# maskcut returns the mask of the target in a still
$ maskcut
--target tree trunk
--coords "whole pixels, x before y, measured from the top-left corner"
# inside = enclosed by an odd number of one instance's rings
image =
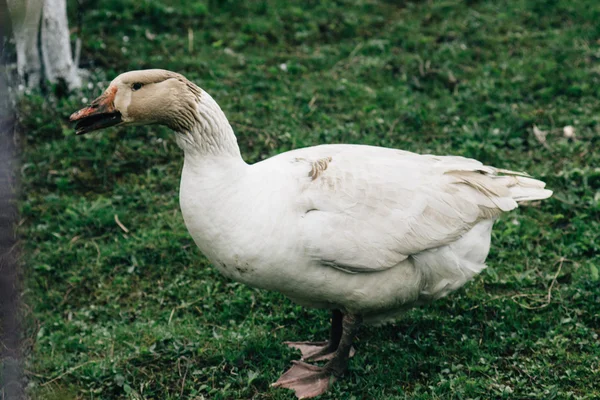
[[[38,87],[41,81],[41,66],[39,53],[38,38],[39,29],[43,0],[8,0],[8,6],[11,18],[16,45],[17,57],[17,67],[19,76],[22,82],[28,87]]]
[[[69,90],[79,88],[82,84],[77,67],[74,63],[72,57],[70,39],[65,0],[44,0],[43,9],[41,34],[42,54],[46,77],[52,83],[59,83],[60,80],[64,80]]]
[[[20,347],[21,343],[19,310],[22,291],[16,228],[19,221],[18,206],[18,187],[20,171],[17,154],[16,117],[8,87],[7,77],[3,70],[5,52],[4,47],[9,29],[8,17],[4,12],[7,8],[6,0],[0,0],[0,398],[10,400],[25,400],[25,396]]]

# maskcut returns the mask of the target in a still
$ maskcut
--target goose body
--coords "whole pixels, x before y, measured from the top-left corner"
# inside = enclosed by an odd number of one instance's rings
[[[185,159],[180,189],[181,208],[186,225],[196,244],[223,275],[251,286],[278,291],[305,306],[336,309],[363,314],[366,322],[382,322],[400,313],[408,307],[439,298],[462,286],[483,269],[489,249],[493,220],[502,212],[515,208],[522,191],[529,193],[525,200],[548,194],[539,181],[515,175],[500,176],[496,170],[471,159],[422,155],[392,149],[355,145],[323,145],[287,152],[253,165],[231,160],[205,159],[196,162]]]
[[[80,133],[104,127],[110,117],[114,124],[140,123],[161,123],[173,128],[185,155],[180,188],[180,206],[186,226],[198,247],[224,276],[254,287],[277,291],[305,306],[334,309],[331,340],[324,347],[300,342],[290,344],[302,351],[305,359],[331,359],[323,368],[297,362],[275,385],[295,389],[298,397],[312,397],[326,390],[332,377],[340,376],[350,355],[351,340],[360,322],[376,324],[395,319],[410,307],[440,298],[462,286],[484,269],[489,250],[493,222],[502,213],[516,208],[518,202],[548,198],[553,192],[544,189],[544,183],[520,173],[486,166],[475,160],[453,156],[421,155],[401,150],[359,145],[323,145],[290,151],[251,165],[243,161],[232,129],[217,103],[206,93],[180,75],[160,70],[126,72],[115,79],[105,93],[89,107],[73,115]],[[157,118],[151,110],[163,103],[173,106],[172,114]]]

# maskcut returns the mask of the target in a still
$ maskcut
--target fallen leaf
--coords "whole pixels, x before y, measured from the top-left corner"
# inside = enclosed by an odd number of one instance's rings
[[[572,126],[568,125],[563,128],[563,136],[566,138],[575,138],[575,128]]]
[[[534,123],[533,127],[533,131],[534,135],[540,144],[541,143],[544,147],[549,148],[548,144],[546,142],[546,137],[548,133],[548,131],[546,131],[540,130]]]
[[[152,41],[156,38],[156,34],[155,34],[151,32],[147,29],[145,31],[145,36],[148,40]]]
[[[593,264],[591,264],[590,267],[590,277],[592,281],[596,281],[600,280],[600,275],[597,267]]]

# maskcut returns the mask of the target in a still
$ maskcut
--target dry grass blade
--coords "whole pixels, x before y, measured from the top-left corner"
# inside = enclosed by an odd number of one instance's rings
[[[557,270],[550,284],[546,295],[536,294],[517,294],[512,296],[511,299],[520,306],[530,310],[534,310],[544,308],[551,304],[552,298],[552,290],[556,283],[558,277],[562,269],[563,265],[565,261],[570,261],[562,257],[557,261],[559,265]],[[543,303],[538,306],[532,306],[518,302],[516,298],[528,298],[538,302],[542,301]],[[538,299],[544,295],[545,299]]]
[[[129,233],[129,229],[124,226],[120,221],[117,214],[115,214],[114,217],[114,219],[117,224],[125,233]]]
[[[74,367],[68,369],[68,370],[52,379],[41,384],[40,386],[46,386],[50,384],[59,380],[65,376],[72,373],[77,370],[91,363],[99,362],[96,360],[90,360],[86,362],[85,362]]]

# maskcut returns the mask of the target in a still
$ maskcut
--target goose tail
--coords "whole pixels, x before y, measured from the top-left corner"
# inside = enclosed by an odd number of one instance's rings
[[[501,173],[503,178],[511,180],[506,182],[508,189],[509,187],[511,197],[518,203],[522,202],[547,199],[552,196],[553,191],[545,189],[546,184],[543,181],[532,178],[526,174],[508,170],[499,169],[497,172]]]

